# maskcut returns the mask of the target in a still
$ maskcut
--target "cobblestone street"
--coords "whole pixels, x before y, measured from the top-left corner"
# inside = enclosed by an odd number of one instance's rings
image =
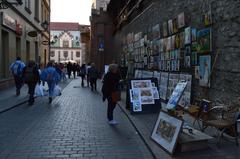
[[[0,149],[1,149],[0,156],[1,159],[14,159],[27,158],[31,159],[38,158],[95,158],[99,159],[104,158],[111,159],[118,158],[123,159],[144,158],[151,159],[152,157],[150,153],[130,123],[120,109],[116,107],[115,114],[115,119],[121,123],[116,126],[111,126],[107,123],[106,114],[106,103],[101,102],[101,95],[97,92],[93,92],[88,88],[84,88],[80,87],[80,80],[78,79],[72,81],[63,91],[61,96],[56,98],[50,106],[47,99],[48,98],[37,98],[35,105],[30,107],[26,104],[7,112],[1,114],[0,121],[0,142],[1,140]]]

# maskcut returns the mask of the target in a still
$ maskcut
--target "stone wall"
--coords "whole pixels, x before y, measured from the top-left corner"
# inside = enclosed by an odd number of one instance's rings
[[[202,20],[202,15],[211,9],[212,13],[213,23],[212,28],[213,40],[212,64],[218,51],[219,53],[214,69],[211,80],[211,88],[206,90],[196,85],[196,81],[193,81],[194,85],[193,94],[195,96],[208,98],[213,101],[218,100],[228,102],[237,98],[235,97],[240,97],[240,0],[155,0],[152,5],[141,14],[120,30],[115,34],[115,40],[119,41],[121,37],[126,35],[130,32],[138,33],[139,32],[147,32],[149,27],[151,27],[158,23],[162,25],[164,22],[177,16],[179,13],[184,12],[187,17],[187,25],[194,27],[198,29],[204,28]],[[204,96],[204,92],[208,92]],[[118,43],[117,48],[120,47]]]

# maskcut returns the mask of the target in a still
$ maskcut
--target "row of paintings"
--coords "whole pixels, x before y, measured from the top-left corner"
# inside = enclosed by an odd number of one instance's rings
[[[151,78],[153,77],[158,79],[159,87],[158,85],[159,90],[159,94],[161,99],[165,100],[169,99],[178,82],[183,81],[187,82],[187,85],[185,90],[179,102],[179,105],[185,107],[190,105],[191,99],[191,95],[192,79],[192,75],[188,74],[175,74],[166,72],[162,72],[154,71],[155,72],[150,71],[146,71],[136,70],[135,73],[135,78]]]

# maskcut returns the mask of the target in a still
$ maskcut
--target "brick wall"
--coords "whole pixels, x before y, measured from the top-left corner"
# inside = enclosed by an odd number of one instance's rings
[[[122,37],[127,35],[130,32],[138,33],[139,32],[147,32],[149,27],[151,27],[158,23],[162,25],[166,21],[175,17],[181,12],[185,12],[187,17],[187,25],[200,29],[204,27],[201,19],[203,14],[205,13],[211,8],[212,11],[213,23],[212,27],[213,31],[213,52],[211,53],[213,61],[216,55],[217,49],[219,53],[211,80],[211,89],[204,90],[200,87],[196,85],[196,81],[193,81],[194,89],[193,96],[201,96],[202,92],[208,92],[207,96],[210,100],[214,100],[218,99],[224,101],[230,101],[240,96],[240,24],[240,2],[236,0],[155,0],[153,5],[136,18],[126,25],[114,35],[115,40],[115,44],[116,50],[120,57],[120,46],[119,42]]]

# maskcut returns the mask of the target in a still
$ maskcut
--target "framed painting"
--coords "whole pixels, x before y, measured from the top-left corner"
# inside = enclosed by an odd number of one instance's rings
[[[200,56],[199,59],[199,75],[200,73],[199,85],[205,87],[210,87],[210,82],[211,66],[211,57],[210,55],[206,55],[204,56]]]
[[[172,35],[173,33],[173,22],[174,21],[170,20],[168,22],[168,31],[169,35]]]
[[[163,36],[166,37],[168,36],[168,24],[169,23],[165,22],[163,24]]]
[[[179,82],[174,89],[171,95],[166,107],[168,110],[172,110],[176,108],[180,99],[181,99],[183,93],[187,85],[187,82]]]
[[[185,13],[183,12],[179,14],[178,17],[178,29],[183,28],[185,25]]]
[[[177,140],[183,124],[183,121],[179,119],[169,115],[169,114],[163,111],[160,111],[157,121],[154,128],[151,136],[152,140],[156,142],[158,144],[166,151],[170,154],[173,155],[174,152],[176,147]]]
[[[212,29],[210,28],[205,28],[207,29],[203,29],[197,32],[197,41],[198,43],[197,52],[202,53],[208,53],[212,51],[212,41],[210,40],[212,40],[211,36],[212,36],[211,32],[212,34]]]

